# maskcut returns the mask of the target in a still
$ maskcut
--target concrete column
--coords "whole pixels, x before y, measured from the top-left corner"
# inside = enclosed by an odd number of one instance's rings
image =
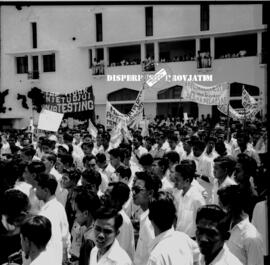
[[[141,43],[141,64],[146,58],[146,50],[145,43]]]
[[[212,61],[214,59],[215,51],[215,46],[214,37],[211,37],[210,40],[210,56],[212,57]]]
[[[158,63],[159,61],[159,43],[158,42],[154,42],[154,61]]]
[[[198,52],[200,49],[200,40],[201,39],[197,38],[196,38],[195,42],[196,41],[195,46],[196,54],[196,58],[198,56]]]
[[[257,56],[260,56],[262,52],[262,32],[258,32],[257,35]]]
[[[104,63],[105,67],[109,65],[109,48],[108,47],[104,47]]]

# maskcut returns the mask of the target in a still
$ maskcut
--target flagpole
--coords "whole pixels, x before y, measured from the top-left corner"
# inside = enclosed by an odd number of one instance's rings
[[[244,115],[243,128],[245,132],[246,129],[246,110],[245,106],[243,106],[244,110]],[[245,88],[245,85],[243,85],[242,88],[242,94],[243,96],[243,92]]]

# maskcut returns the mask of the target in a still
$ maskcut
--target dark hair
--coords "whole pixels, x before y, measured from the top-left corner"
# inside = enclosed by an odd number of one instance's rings
[[[154,174],[150,172],[146,172],[145,171],[141,172],[136,172],[135,174],[137,179],[143,180],[145,183],[145,187],[149,192],[149,190],[153,190],[154,194],[155,195],[162,186],[162,184],[160,178]]]
[[[80,211],[84,211],[86,210],[90,212],[93,217],[94,219],[95,217],[96,211],[98,210],[100,206],[100,202],[99,198],[95,192],[94,192],[86,186],[79,186],[74,189],[75,195],[75,202]]]
[[[30,157],[33,158],[36,152],[36,151],[31,145],[26,147],[25,146],[22,150],[21,148],[21,153],[24,153],[25,155]]]
[[[198,149],[203,151],[205,149],[206,145],[206,143],[202,141],[197,141],[199,140],[193,142],[193,149],[194,147],[198,148]]]
[[[168,140],[175,141],[173,142],[178,142],[178,138],[175,134],[171,134],[168,136]]]
[[[135,134],[133,138],[134,140],[136,138],[141,144],[143,140],[143,137],[139,134]]]
[[[26,219],[23,223],[20,229],[20,234],[21,232],[22,236],[27,238],[36,245],[38,249],[44,249],[49,241],[51,237],[52,233],[52,226],[50,221],[47,217],[43,216],[31,216]]]
[[[139,159],[139,164],[143,166],[150,166],[152,165],[154,160],[153,161],[153,156],[149,153],[145,153],[144,155],[143,153]]]
[[[169,192],[163,191],[159,191],[154,199],[150,201],[149,208],[149,219],[154,222],[157,227],[162,231],[165,231],[171,228],[173,224],[177,217],[176,216],[176,209],[174,203],[173,197]],[[160,214],[162,213],[167,213],[165,214]]]
[[[73,135],[70,134],[66,132],[65,134],[64,132],[63,139],[65,142],[72,142],[73,140]]]
[[[36,180],[38,184],[42,189],[46,188],[50,191],[51,195],[54,195],[57,187],[58,183],[55,177],[51,174],[42,173],[38,175],[37,176]]]
[[[93,158],[96,162],[97,159],[96,156],[92,155],[87,155],[83,157],[83,164],[87,164],[86,163],[91,161]]]
[[[73,155],[67,154],[60,154],[62,155],[58,155],[58,157],[63,164],[66,165],[66,164],[71,167],[73,164],[74,160],[72,156]]]
[[[97,190],[98,190],[100,185],[101,185],[102,180],[101,178],[101,174],[97,171],[93,169],[88,169],[84,170],[82,174],[82,178],[89,184],[92,184],[96,186]]]
[[[224,170],[227,170],[228,171],[230,167],[231,163],[230,159],[226,156],[219,156],[214,159],[214,163],[218,163],[220,167]]]
[[[196,168],[196,164],[194,160],[186,159],[185,159],[181,161],[180,164],[181,165],[188,165],[192,168],[193,176],[195,179]]]
[[[230,239],[229,238],[230,235],[229,230],[229,223],[227,217],[226,219],[226,214],[218,205],[210,204],[208,205],[202,206],[202,207],[198,209],[196,217],[196,225],[198,224],[200,220],[205,219],[209,220],[217,224],[217,228],[220,232],[224,240]]]
[[[81,174],[80,170],[75,168],[67,169],[64,168],[63,171],[62,175],[63,174],[67,174],[70,180],[71,181],[77,184],[80,178],[81,178]]]
[[[48,161],[53,162],[53,164],[55,164],[57,159],[57,157],[55,153],[51,151],[47,152],[43,155],[47,158]]]
[[[82,148],[83,150],[84,146],[90,149],[94,147],[94,146],[93,142],[83,142],[81,146],[81,150]]]
[[[180,165],[176,165],[175,170],[178,173],[182,175],[180,176],[184,179],[182,180],[189,180],[190,184],[191,183],[194,177],[194,170],[191,164],[178,164]]]
[[[163,167],[163,173],[164,175],[167,170],[169,166],[169,162],[167,158],[165,157],[162,158],[157,160],[158,165],[159,167]]]
[[[242,188],[238,185],[230,185],[219,189],[217,192],[218,196],[219,196],[219,200],[223,206],[229,206],[233,213],[240,213],[245,209],[246,203],[246,202],[248,199],[246,196],[246,194]]]
[[[219,141],[217,142],[216,142],[215,146],[215,150],[218,154],[224,156],[222,155],[227,155],[227,150],[225,145],[223,141]]]
[[[45,169],[45,164],[43,162],[39,161],[33,161],[31,162],[26,166],[28,169],[30,173],[34,173],[39,174],[45,172],[46,168]]]
[[[103,206],[98,209],[96,213],[96,219],[100,219],[104,220],[105,219],[109,219],[114,218],[115,222],[114,227],[117,232],[122,225],[123,221],[123,219],[121,215],[116,208],[111,208]]]
[[[109,186],[113,187],[112,188],[110,195],[112,200],[119,201],[121,206],[122,206],[126,203],[129,198],[130,193],[130,189],[129,189],[128,185],[122,182],[112,182],[108,184],[110,185]]]
[[[172,164],[178,163],[180,162],[180,158],[179,154],[175,151],[169,151],[169,152],[165,154],[165,156],[169,161],[170,162],[174,163]]]
[[[105,154],[103,153],[98,153],[96,156],[96,161],[100,163],[102,163],[106,162],[107,159]]]
[[[109,152],[110,155],[116,158],[120,158],[121,162],[123,160],[124,156],[123,157],[123,152],[121,152],[120,148],[113,148],[115,149],[111,149]]]
[[[129,180],[132,174],[131,169],[125,166],[121,166],[123,165],[119,166],[116,170],[116,173],[120,173],[118,174],[122,177],[120,178],[127,178]]]
[[[19,190],[14,189],[10,189],[5,191],[2,197],[1,210],[0,212],[8,217],[8,222],[12,224],[14,220],[20,219],[26,216],[30,208],[30,204],[28,196]]]
[[[257,168],[257,163],[255,159],[251,157],[244,153],[241,153],[237,155],[237,163],[239,163],[241,164],[246,177],[250,177],[251,176],[255,177]],[[248,180],[248,179],[249,178],[245,179]]]

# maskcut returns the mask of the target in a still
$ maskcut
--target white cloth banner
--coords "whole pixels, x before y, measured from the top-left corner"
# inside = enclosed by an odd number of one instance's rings
[[[127,122],[127,118],[125,114],[123,114],[120,112],[114,107],[113,107],[111,103],[107,101],[106,106],[106,129],[111,129],[116,128],[120,121],[122,121],[125,123]]]
[[[59,113],[43,109],[39,116],[38,127],[38,129],[43,130],[56,132],[59,128],[64,115],[63,113]]]
[[[250,95],[246,90],[246,89],[243,88],[242,93],[242,104],[245,109],[254,107],[251,105],[255,105],[258,104],[256,100],[251,96]]]
[[[127,114],[127,117],[128,125],[133,124],[135,120],[137,124],[139,122],[142,120],[143,109],[144,107],[143,103],[144,97],[144,84],[141,90],[140,90],[138,94],[135,102],[133,106],[132,107],[131,111]]]
[[[229,100],[229,92],[230,84],[226,82],[225,83],[221,83],[214,86],[209,87],[203,86],[193,82],[185,82],[183,85],[182,93],[181,95],[183,99],[201,104],[208,105],[220,105],[227,104]]]
[[[260,110],[257,106],[254,105],[253,107],[246,109],[240,109],[242,110],[233,109],[229,104],[229,117],[235,120],[250,120],[254,119],[256,115]],[[217,107],[219,111],[226,115],[228,115],[228,105],[226,104],[222,105],[220,105]]]

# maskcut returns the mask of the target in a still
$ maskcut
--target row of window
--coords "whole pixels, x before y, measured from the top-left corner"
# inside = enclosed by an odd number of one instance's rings
[[[55,72],[55,54],[51,54],[47,55],[42,55],[43,68],[43,72]],[[29,73],[28,56],[25,56],[21,57],[16,57],[17,74],[22,74]],[[39,66],[38,59],[39,61],[39,56],[33,56],[31,57],[32,63],[32,71],[35,72],[39,72]]]
[[[153,36],[153,7],[151,6],[149,7],[145,7],[145,35],[148,36]],[[200,7],[200,15],[201,21],[200,25],[201,31],[205,31],[209,30],[209,5],[207,4],[201,4]],[[98,42],[102,42],[103,40],[103,32],[102,27],[103,29],[102,22],[102,13],[97,13],[96,16],[96,41]]]
[[[209,29],[210,13],[209,8],[209,4],[201,4],[200,7],[200,30],[203,31],[208,31]],[[145,7],[145,35],[148,36],[153,36],[153,7],[151,6],[149,7]],[[99,42],[103,41],[102,24],[102,13],[98,13],[97,15],[96,13],[96,41]],[[263,10],[262,17],[262,21],[263,25],[268,23],[268,11],[266,4],[263,4],[262,9]]]

